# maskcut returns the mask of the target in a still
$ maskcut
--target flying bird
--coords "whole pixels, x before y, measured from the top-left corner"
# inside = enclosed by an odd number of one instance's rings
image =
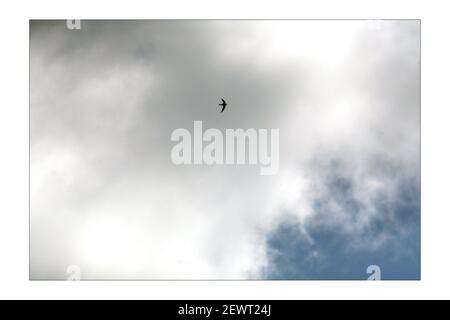
[[[222,106],[221,114],[225,109],[225,108],[227,105],[226,101],[224,99],[220,99],[222,100],[222,103],[218,105],[221,106]]]

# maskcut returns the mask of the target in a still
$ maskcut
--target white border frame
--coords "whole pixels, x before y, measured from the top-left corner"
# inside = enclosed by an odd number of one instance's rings
[[[299,1],[273,1],[272,5],[257,0],[243,1],[231,0],[221,3],[206,0],[153,2],[129,0],[119,5],[103,0],[97,2],[82,0],[68,2],[44,0],[27,3],[23,2],[5,3],[2,9],[0,34],[3,46],[0,62],[2,93],[2,105],[0,109],[0,144],[2,153],[0,171],[0,298],[15,299],[237,299],[372,299],[417,298],[449,298],[450,250],[446,247],[449,242],[450,211],[445,181],[449,180],[450,153],[446,137],[450,137],[449,115],[448,82],[445,71],[450,69],[450,47],[445,30],[450,30],[450,24],[443,3],[428,6],[418,1],[398,1],[316,0],[306,4]],[[368,282],[360,281],[217,281],[167,281],[130,282],[126,281],[80,282],[33,282],[28,280],[28,141],[28,47],[29,19],[58,19],[62,18],[100,19],[205,19],[245,18],[250,19],[362,19],[421,19],[422,33],[422,167],[422,255],[421,282],[400,281]]]

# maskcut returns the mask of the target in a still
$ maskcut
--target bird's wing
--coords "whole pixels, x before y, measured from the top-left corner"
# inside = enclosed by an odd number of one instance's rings
[[[222,104],[225,105],[226,105],[226,103],[224,99],[220,99],[222,100]]]

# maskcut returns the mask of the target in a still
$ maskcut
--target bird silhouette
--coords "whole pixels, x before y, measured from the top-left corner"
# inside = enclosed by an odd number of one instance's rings
[[[224,99],[220,99],[222,100],[222,103],[218,105],[221,106],[222,106],[221,114],[225,109],[225,108],[227,105],[226,101]]]

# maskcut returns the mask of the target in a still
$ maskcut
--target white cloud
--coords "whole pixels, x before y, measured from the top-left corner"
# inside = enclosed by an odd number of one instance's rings
[[[395,197],[396,182],[374,172],[371,160],[378,156],[398,165],[405,174],[413,176],[418,173],[419,149],[419,84],[418,21],[383,21],[378,29],[364,21],[218,22],[85,22],[81,31],[67,31],[64,22],[32,22],[31,30],[31,278],[64,278],[67,265],[80,265],[84,278],[223,279],[261,277],[268,263],[266,237],[288,214],[302,221],[315,218],[313,200],[328,193],[324,180],[326,169],[345,175],[355,182],[354,197],[371,207],[380,189]],[[174,166],[170,160],[170,134],[175,128],[192,126],[193,120],[202,120],[206,126],[221,128],[280,128],[280,173],[276,176],[259,177],[258,168],[233,166]],[[329,223],[339,225],[355,236],[378,212],[369,210],[354,224],[336,203],[336,214],[329,215]],[[221,115],[215,107],[223,95],[229,100],[228,111]],[[332,169],[318,164],[338,159],[342,166]]]

